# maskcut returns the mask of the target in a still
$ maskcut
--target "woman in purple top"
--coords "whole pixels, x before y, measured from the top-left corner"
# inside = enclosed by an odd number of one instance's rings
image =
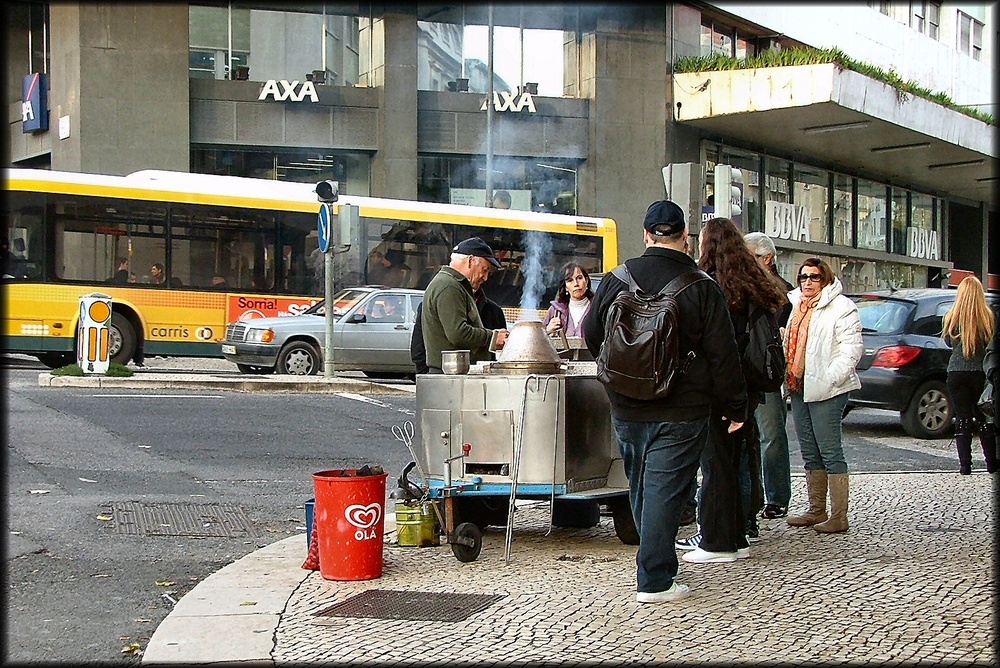
[[[570,262],[564,265],[561,271],[563,280],[556,294],[556,299],[552,301],[543,323],[548,334],[556,334],[561,328],[568,337],[581,337],[583,320],[590,308],[593,295],[589,274],[578,263]]]

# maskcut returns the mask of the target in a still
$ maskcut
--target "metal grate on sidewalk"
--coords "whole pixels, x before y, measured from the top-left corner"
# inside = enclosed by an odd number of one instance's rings
[[[234,537],[254,537],[256,532],[253,525],[239,506],[228,504],[154,503],[128,501],[111,503],[109,507],[117,533],[148,536]]]
[[[503,598],[505,594],[470,594],[372,589],[363,592],[312,614],[316,616],[326,616],[424,621],[458,622],[486,609],[495,602]]]

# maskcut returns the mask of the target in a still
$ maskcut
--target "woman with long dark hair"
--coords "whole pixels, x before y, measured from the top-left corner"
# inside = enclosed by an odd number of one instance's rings
[[[942,337],[953,348],[947,369],[947,383],[955,414],[955,439],[961,475],[971,475],[971,448],[972,438],[977,428],[988,472],[995,472],[997,467],[995,434],[993,425],[980,410],[977,405],[986,381],[983,365],[986,351],[994,332],[994,316],[986,301],[982,283],[975,276],[966,276],[959,284],[954,305],[944,316]]]
[[[693,563],[709,563],[730,562],[749,555],[747,523],[754,520],[757,508],[750,511],[752,491],[756,486],[758,501],[760,493],[759,469],[760,465],[758,437],[754,420],[749,418],[739,430],[729,434],[721,413],[713,407],[709,439],[701,457],[702,487],[699,499],[700,537],[692,550],[683,555],[684,560]],[[761,307],[775,313],[787,302],[784,287],[761,267],[745,243],[742,232],[728,218],[712,218],[701,226],[698,266],[717,281],[725,294],[741,358],[748,344],[747,325],[754,307]],[[751,417],[762,396],[748,395],[747,415]],[[746,485],[741,484],[741,467],[746,473]],[[747,467],[739,466],[746,454],[748,458]]]
[[[550,335],[562,329],[566,336],[582,337],[582,323],[590,308],[593,295],[589,273],[580,265],[572,261],[565,264],[559,272],[562,279],[555,298],[547,311],[543,324]]]

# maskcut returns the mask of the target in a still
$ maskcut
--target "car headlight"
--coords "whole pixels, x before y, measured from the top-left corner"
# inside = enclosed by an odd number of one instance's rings
[[[250,329],[247,333],[245,340],[246,342],[255,343],[268,343],[274,340],[274,333],[273,329]]]

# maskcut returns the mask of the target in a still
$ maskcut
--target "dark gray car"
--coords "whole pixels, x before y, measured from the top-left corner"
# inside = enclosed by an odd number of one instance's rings
[[[423,290],[366,286],[343,290],[334,296],[333,359],[335,371],[360,371],[373,378],[414,377],[416,370],[410,357],[410,342],[416,310],[423,298]],[[319,302],[300,315],[243,320],[227,324],[225,338],[221,343],[223,356],[245,373],[277,373],[299,375],[313,375],[322,373],[326,338],[326,315],[325,302]]]
[[[942,438],[951,430],[954,412],[947,386],[947,368],[951,350],[941,337],[943,315],[954,305],[956,290],[944,288],[906,288],[849,295],[858,305],[864,344],[864,355],[856,368],[863,387],[849,394],[848,408],[861,407],[899,411],[904,430],[913,437],[927,439]],[[987,300],[996,311],[1000,294],[987,292]]]

